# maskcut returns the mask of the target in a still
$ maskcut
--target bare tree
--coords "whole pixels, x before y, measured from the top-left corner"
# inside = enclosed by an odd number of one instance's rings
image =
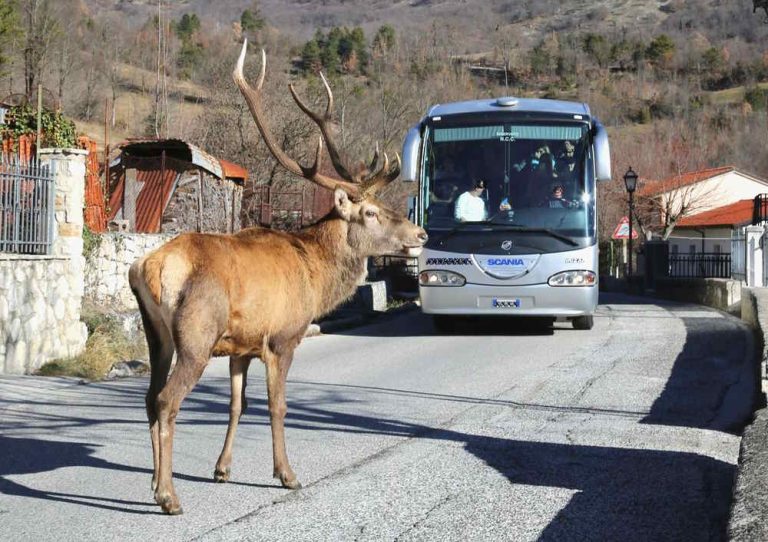
[[[24,0],[21,4],[25,32],[24,53],[24,68],[25,94],[29,100],[42,80],[42,72],[50,54],[52,41],[60,30],[60,24],[53,11],[53,3],[49,0]]]

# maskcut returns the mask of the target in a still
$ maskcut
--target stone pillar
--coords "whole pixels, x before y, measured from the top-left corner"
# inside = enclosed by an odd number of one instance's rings
[[[63,332],[62,342],[68,356],[74,356],[84,352],[88,329],[80,319],[84,287],[85,260],[83,253],[83,237],[85,198],[86,159],[89,151],[78,149],[49,148],[40,150],[40,158],[41,164],[49,163],[54,174],[56,190],[55,197],[55,224],[52,254],[69,260],[69,269],[66,288],[61,288],[64,299],[64,320],[61,331]]]
[[[56,190],[55,195],[55,216],[56,226],[54,232],[54,239],[51,255],[72,258],[74,264],[82,271],[84,264],[83,255],[84,197],[85,160],[88,152],[80,149],[57,149],[50,148],[40,150],[40,160],[42,165],[49,164],[54,173]]]
[[[752,287],[762,287],[764,279],[763,274],[763,246],[762,239],[765,229],[761,226],[747,226],[745,230],[746,260],[745,260],[746,270],[745,271],[747,286]]]

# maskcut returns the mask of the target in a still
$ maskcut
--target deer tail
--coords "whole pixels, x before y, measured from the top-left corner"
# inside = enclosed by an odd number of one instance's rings
[[[161,280],[161,276],[164,260],[163,256],[156,253],[153,253],[136,261],[131,267],[129,271],[129,282],[131,287],[135,294],[140,291],[139,284],[143,282],[150,294],[154,302],[159,305],[161,301],[162,285]]]

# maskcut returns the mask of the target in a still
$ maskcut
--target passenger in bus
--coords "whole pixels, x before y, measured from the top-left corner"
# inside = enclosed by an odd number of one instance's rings
[[[569,208],[576,207],[577,203],[564,197],[565,188],[562,183],[557,183],[552,186],[552,191],[544,203],[543,206],[551,208]]]
[[[433,202],[444,203],[452,203],[455,199],[456,194],[458,191],[458,187],[455,183],[448,181],[442,181],[444,182],[436,183],[437,185],[432,192],[430,200]]]
[[[575,145],[572,141],[568,140],[564,141],[562,150],[555,159],[555,172],[559,178],[571,178],[576,168]]]
[[[534,151],[530,157],[512,165],[512,167],[518,172],[533,172],[539,170],[544,165],[550,164],[549,165],[552,170],[555,164],[555,159],[548,145],[544,144],[538,146]]]
[[[485,201],[482,196],[486,188],[486,182],[482,179],[478,179],[474,181],[471,189],[461,194],[456,202],[454,213],[455,219],[462,222],[469,221],[473,222],[486,220],[487,216],[487,211]]]

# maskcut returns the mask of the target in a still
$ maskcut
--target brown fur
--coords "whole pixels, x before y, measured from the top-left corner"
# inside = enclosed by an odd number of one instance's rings
[[[285,382],[294,352],[311,321],[328,312],[353,295],[369,256],[386,253],[418,254],[426,239],[426,233],[370,197],[356,204],[341,190],[335,192],[336,209],[319,223],[294,235],[255,227],[232,235],[184,233],[133,264],[128,277],[140,308],[148,342],[152,372],[146,403],[153,447],[155,500],[170,514],[182,513],[173,485],[171,461],[175,419],[182,401],[199,379],[211,356],[230,355],[231,390],[230,419],[225,443],[213,475],[218,482],[229,479],[233,441],[237,423],[245,407],[245,388],[250,358],[258,357],[266,364],[269,407],[272,429],[274,474],[288,489],[301,487],[288,462],[284,444]],[[178,356],[174,372],[168,377],[173,350]]]

